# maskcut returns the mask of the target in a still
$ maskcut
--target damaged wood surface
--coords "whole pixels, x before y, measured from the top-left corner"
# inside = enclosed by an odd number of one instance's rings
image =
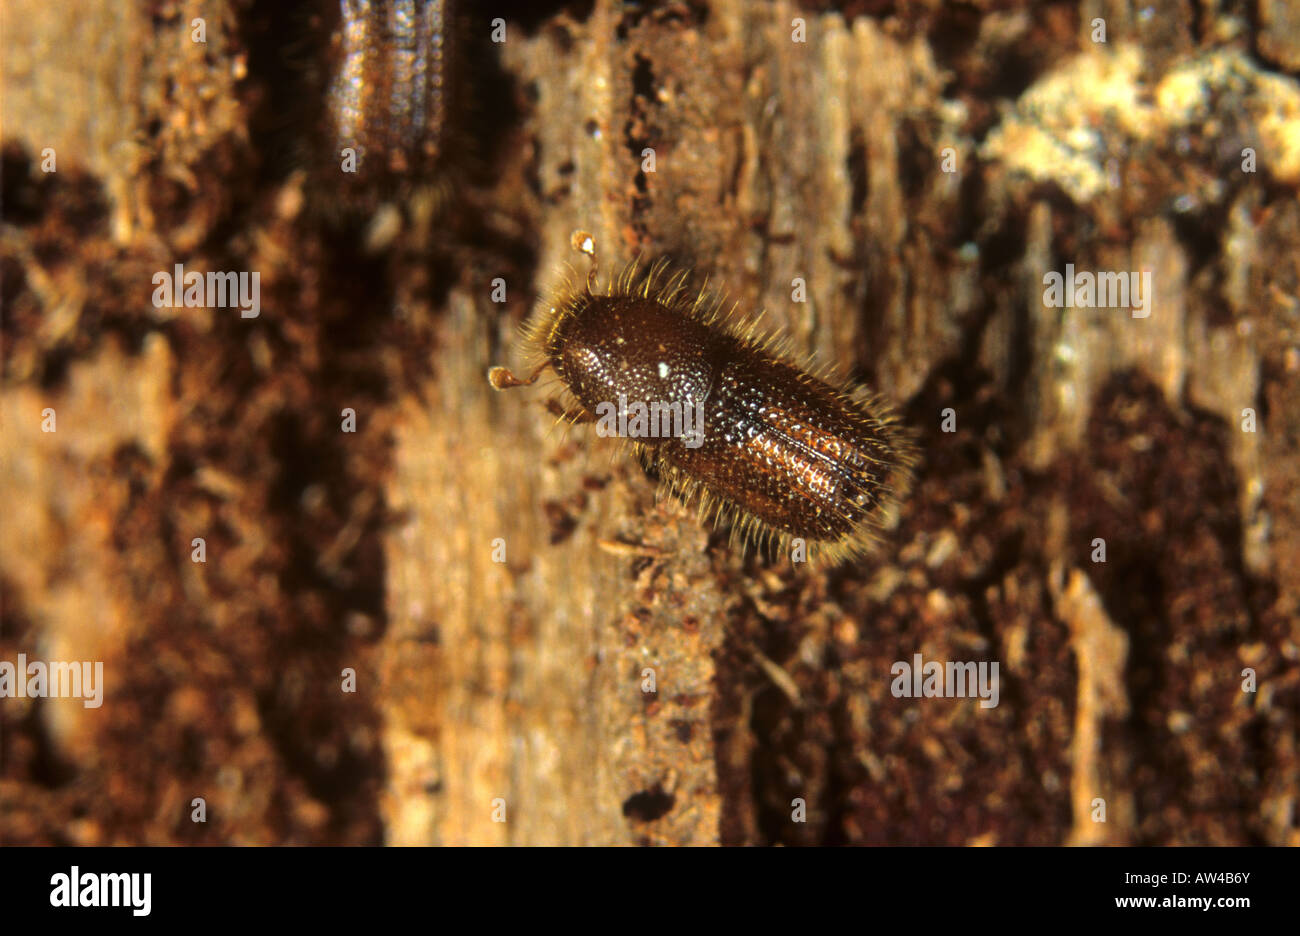
[[[281,19],[250,4],[182,4],[69,18],[41,3],[5,3],[3,296],[4,342],[0,654],[105,661],[105,705],[7,700],[0,709],[0,840],[7,842],[361,842],[477,844],[1298,844],[1300,612],[1300,82],[1300,36],[1281,4],[1262,4],[1255,19],[1155,2],[1146,18],[1119,4],[618,2],[505,6],[505,43],[483,43],[470,74],[472,158],[451,189],[416,193],[390,225],[337,226],[317,204],[328,196],[301,162],[292,111],[314,69],[285,50]],[[484,378],[490,364],[515,364],[518,327],[564,276],[574,228],[593,232],[604,274],[637,257],[673,259],[821,361],[898,401],[925,454],[912,495],[878,557],[830,570],[737,555],[687,511],[656,503],[654,482],[587,427],[553,431],[542,388],[496,395]],[[151,276],[182,261],[187,269],[260,271],[261,313],[153,306]],[[1150,312],[1044,306],[1043,275],[1067,269],[1151,272]],[[999,700],[896,698],[893,666],[921,659],[999,662]],[[208,17],[206,44],[188,41],[195,16]],[[45,147],[58,151],[58,172],[40,172]],[[192,822],[192,798],[206,798],[208,822]],[[206,538],[207,562],[192,562],[193,537]]]

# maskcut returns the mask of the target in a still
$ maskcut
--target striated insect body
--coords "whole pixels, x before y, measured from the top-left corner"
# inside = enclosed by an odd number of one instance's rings
[[[814,374],[782,356],[773,343],[701,296],[689,297],[680,276],[664,283],[661,267],[638,279],[631,269],[600,294],[589,279],[551,304],[530,329],[530,342],[541,359],[531,379],[522,382],[498,367],[489,376],[498,389],[534,381],[543,369],[552,368],[572,398],[571,415],[586,421],[629,410],[652,414],[641,428],[658,429],[655,415],[700,413],[701,425],[692,432],[635,432],[626,434],[645,467],[658,473],[669,496],[698,503],[702,517],[731,525],[733,540],[786,552],[801,538],[810,552],[836,561],[866,552],[907,487],[914,454],[909,438],[885,403],[873,395]]]
[[[432,173],[448,150],[452,108],[460,88],[454,5],[446,0],[340,0],[341,18],[335,37],[335,67],[327,98],[335,154],[350,150],[356,152],[356,178],[366,184],[381,186]]]

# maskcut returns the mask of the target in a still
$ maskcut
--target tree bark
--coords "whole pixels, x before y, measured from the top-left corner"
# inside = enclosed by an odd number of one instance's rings
[[[564,4],[505,13],[505,42],[474,16],[461,25],[471,55],[464,163],[402,201],[395,230],[330,220],[318,177],[292,153],[315,138],[290,113],[324,64],[285,45],[277,15],[239,5],[176,4],[153,16],[88,5],[79,17],[16,0],[4,4],[4,422],[1,652],[106,662],[105,706],[30,701],[1,708],[0,840],[89,842],[292,841],[477,844],[1296,843],[1300,361],[1295,328],[1300,267],[1300,35],[1274,3],[1255,20],[1159,2],[1147,18],[1119,4],[770,3]],[[896,400],[924,451],[913,491],[876,557],[831,568],[740,555],[688,510],[656,502],[654,481],[587,426],[554,432],[543,388],[493,393],[487,367],[511,363],[521,323],[561,280],[575,228],[594,234],[604,276],[633,259],[668,257],[811,358]],[[155,307],[151,275],[183,262],[187,269],[260,271],[262,314],[251,322],[230,309]],[[899,698],[894,667],[922,660],[998,662],[999,700]],[[1076,270],[1151,273],[1148,313],[1047,304],[1044,276]],[[211,16],[205,44],[191,41],[194,17]],[[193,797],[206,799],[208,822],[192,822]],[[40,171],[44,148],[57,151],[58,172]]]

